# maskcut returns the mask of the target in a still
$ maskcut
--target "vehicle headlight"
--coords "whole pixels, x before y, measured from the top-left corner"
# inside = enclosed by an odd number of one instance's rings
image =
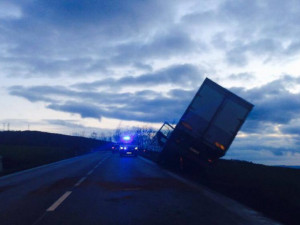
[[[123,147],[120,147],[121,150],[123,150]]]
[[[135,150],[138,150],[138,147],[135,147]]]
[[[127,148],[128,147],[124,147],[125,151]]]

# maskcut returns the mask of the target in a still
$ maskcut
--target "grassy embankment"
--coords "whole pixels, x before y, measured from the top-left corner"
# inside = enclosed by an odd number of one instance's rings
[[[202,169],[200,168],[194,168],[187,171],[179,171],[173,168],[168,168],[190,179],[200,183],[214,190],[240,202],[256,210],[261,212],[268,217],[288,225],[300,225],[300,169],[296,169],[280,167],[260,165],[244,161],[228,160],[219,160],[209,168]],[[145,156],[155,161],[158,159],[158,155],[149,153]]]
[[[0,175],[4,175],[18,171],[31,168],[45,164],[80,155],[88,153],[94,150],[98,150],[105,149],[109,143],[97,140],[87,138],[56,134],[41,132],[28,131],[20,132],[8,131],[6,132],[0,132],[0,156],[2,156],[3,166],[3,171]]]

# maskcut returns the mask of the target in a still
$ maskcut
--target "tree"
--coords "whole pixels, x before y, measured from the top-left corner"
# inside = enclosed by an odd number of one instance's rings
[[[90,136],[90,138],[95,139],[97,139],[97,133],[96,132],[92,132]]]

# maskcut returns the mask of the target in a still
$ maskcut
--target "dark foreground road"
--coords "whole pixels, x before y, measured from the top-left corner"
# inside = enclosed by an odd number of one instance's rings
[[[241,224],[245,225],[250,224],[256,225],[265,224],[278,224],[263,217],[257,213],[242,206],[233,201],[187,181],[175,175],[161,169],[154,164],[142,158],[123,158],[109,152],[102,152],[74,158],[39,168],[0,178],[0,225],[22,225],[44,224],[51,225],[75,225],[79,224],[86,225],[108,225],[124,224],[143,225],[176,224],[181,225],[192,224],[203,225],[218,224],[227,225]]]

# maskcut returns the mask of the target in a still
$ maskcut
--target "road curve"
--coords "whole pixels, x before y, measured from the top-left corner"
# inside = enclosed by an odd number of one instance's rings
[[[167,171],[163,170],[155,164],[143,158],[120,157],[110,152],[99,152],[66,160],[12,175],[0,178],[0,225],[60,225],[76,224],[93,225],[114,225],[118,224],[127,225],[143,224],[147,225],[174,224],[182,225],[187,224],[227,225],[241,224],[245,225],[278,224],[243,206],[221,195],[195,184]]]

